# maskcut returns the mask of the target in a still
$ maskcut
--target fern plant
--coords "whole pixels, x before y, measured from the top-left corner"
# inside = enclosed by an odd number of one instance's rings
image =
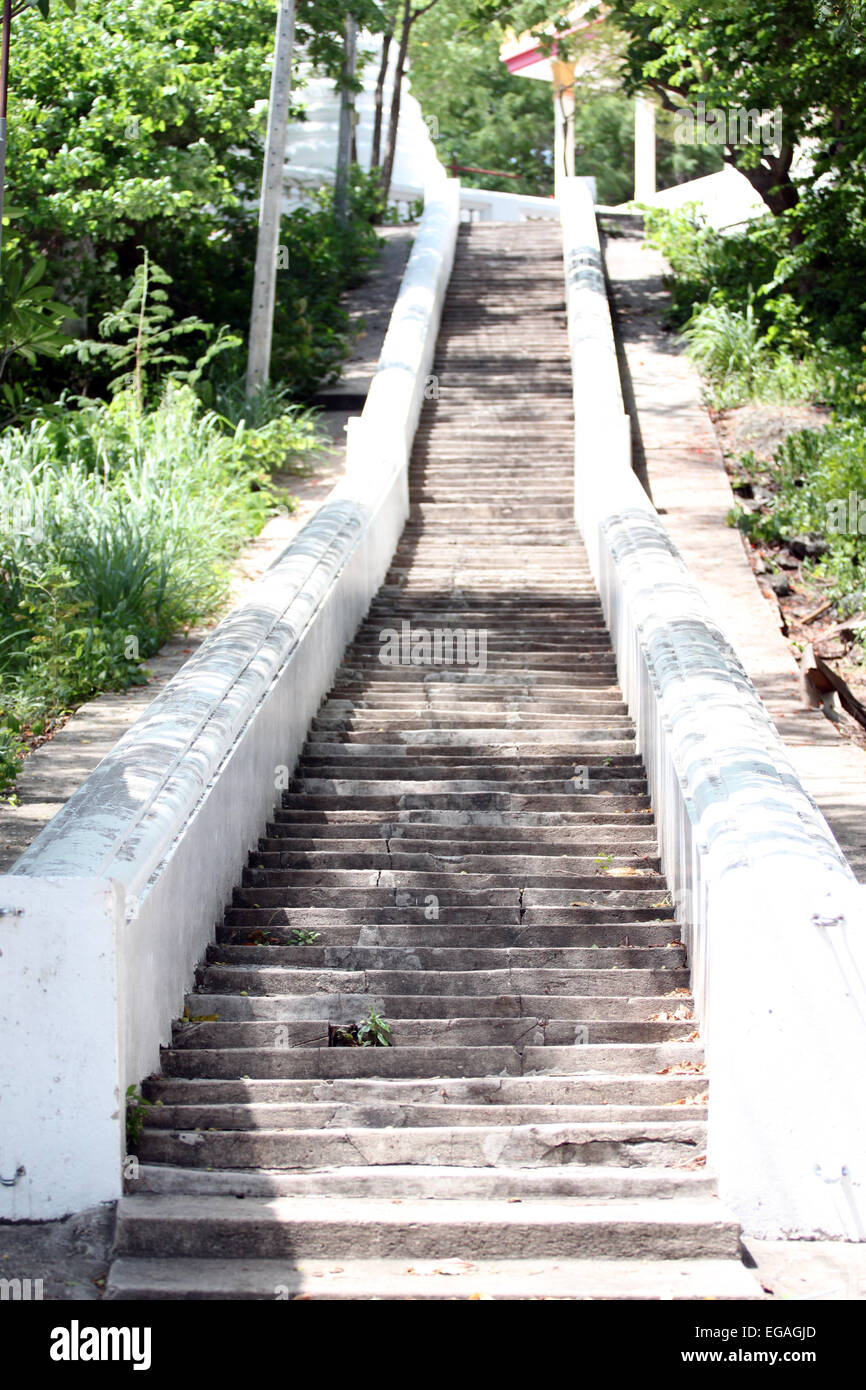
[[[146,248],[142,248],[144,261],[136,268],[124,303],[101,320],[99,330],[101,340],[82,339],[66,348],[66,353],[74,353],[83,364],[104,358],[117,373],[110,382],[111,393],[132,389],[139,411],[143,410],[146,388],[146,372],[158,368],[174,368],[168,375],[194,386],[215,355],[237,346],[240,340],[223,328],[191,368],[188,355],[178,350],[179,341],[197,332],[209,339],[214,327],[193,315],[176,323],[166,287],[173,283],[172,277],[151,261]],[[119,336],[122,341],[109,341]]]

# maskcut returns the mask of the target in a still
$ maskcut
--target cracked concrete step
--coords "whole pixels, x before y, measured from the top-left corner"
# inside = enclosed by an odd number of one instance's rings
[[[297,968],[257,965],[249,967],[215,964],[197,969],[197,981],[204,993],[305,994],[316,992],[439,995],[487,996],[493,992],[583,997],[587,995],[636,997],[670,995],[677,989],[688,989],[688,970],[681,968],[598,968],[585,970],[564,967],[532,970],[515,966],[510,969],[477,971],[367,970],[305,967]]]
[[[234,1258],[314,1257],[321,1259],[360,1258],[500,1258],[515,1254],[520,1258],[668,1259],[738,1259],[740,1228],[716,1199],[617,1202],[598,1207],[564,1201],[507,1203],[491,1199],[483,1206],[456,1200],[385,1202],[373,1199],[311,1198],[248,1199],[135,1195],[118,1202],[117,1238],[125,1256]]]
[[[668,907],[630,909],[626,907],[532,907],[521,910],[516,901],[512,906],[489,906],[486,894],[477,895],[484,905],[466,905],[463,900],[452,904],[430,901],[436,894],[426,894],[427,900],[414,903],[402,900],[402,893],[396,893],[397,905],[372,907],[363,905],[352,907],[325,905],[314,906],[230,907],[224,914],[225,924],[230,927],[267,930],[279,926],[303,929],[333,925],[354,926],[402,925],[437,920],[445,925],[498,924],[530,926],[569,926],[574,924],[617,925],[644,922],[657,922],[671,915]]]
[[[484,853],[489,845],[519,853],[528,845],[538,845],[537,827],[545,824],[544,820],[506,825],[501,816],[477,817],[470,820],[445,814],[422,820],[414,813],[400,813],[400,818],[386,820],[369,813],[355,814],[348,823],[334,813],[318,813],[307,822],[298,813],[290,812],[288,818],[281,818],[275,844],[280,850],[302,846],[304,840],[327,849],[375,841],[384,848],[389,840],[410,852],[420,852],[425,845],[456,847],[457,852]],[[640,824],[598,823],[589,827],[583,819],[575,825],[561,824],[549,817],[548,833],[543,842],[548,854],[573,853],[576,847],[591,855],[618,846],[625,855],[630,854],[629,845],[637,853],[645,846],[657,847],[654,825],[643,820]],[[261,837],[260,846],[267,845],[267,837]]]
[[[404,1127],[303,1128],[260,1130],[164,1130],[144,1126],[137,1146],[141,1160],[196,1167],[314,1169],[352,1163],[417,1165],[434,1168],[437,1163],[521,1167],[569,1164],[619,1166],[672,1166],[701,1156],[706,1146],[706,1127],[701,1121],[648,1121],[644,1117],[635,1122],[550,1123],[523,1125],[508,1122],[458,1126]]]
[[[381,870],[458,871],[465,865],[470,873],[495,872],[498,863],[512,866],[511,878],[523,872],[548,872],[553,878],[569,869],[571,875],[599,878],[599,855],[590,857],[564,852],[558,855],[519,853],[497,856],[495,846],[482,843],[462,854],[456,847],[452,853],[446,841],[395,841],[311,841],[317,848],[306,849],[284,848],[280,852],[254,851],[250,856],[254,861],[243,873],[244,886],[259,883],[275,886],[280,878],[287,882],[295,872]],[[611,869],[628,868],[658,871],[658,857],[650,854],[629,853],[627,847],[617,846],[604,859]],[[354,843],[359,850],[339,849]],[[330,847],[333,842],[339,847],[335,850]],[[608,882],[617,875],[608,874]],[[369,849],[359,852],[367,844]]]
[[[451,749],[471,746],[495,748],[502,745],[519,748],[544,746],[550,752],[572,756],[578,762],[583,752],[634,754],[634,735],[624,728],[614,730],[555,726],[499,728],[472,724],[467,726],[406,730],[383,729],[374,731],[382,735],[374,742],[400,744],[413,749]],[[369,743],[362,730],[311,729],[308,740],[311,744],[344,743]]]
[[[464,925],[426,921],[417,923],[352,925],[327,924],[320,929],[318,944],[325,946],[397,946],[502,948],[566,946],[602,949],[637,946],[658,947],[669,946],[679,928],[671,921],[660,923],[598,924],[552,927],[530,924]],[[283,946],[295,948],[300,945],[290,928],[279,926],[257,936],[246,929],[221,925],[217,929],[216,959],[224,944],[240,946]]]
[[[293,795],[288,809],[312,810],[327,809],[335,803],[348,810],[373,810],[385,815],[401,809],[439,810],[497,810],[505,812],[561,811],[568,815],[584,810],[609,815],[651,810],[648,797],[635,794],[596,795],[579,790],[573,792],[525,794],[521,792],[443,792],[411,790],[399,791],[388,787],[379,794],[354,795],[299,793]]]
[[[332,1260],[279,1260],[137,1259],[124,1257],[113,1264],[105,1297],[109,1300],[373,1300],[593,1300],[750,1300],[764,1296],[756,1279],[742,1264],[727,1260],[559,1260],[552,1262],[525,1260],[471,1261],[460,1258],[411,1261],[404,1259]]]
[[[693,1025],[674,1021],[633,1021],[562,1018],[554,1010],[534,1015],[527,1014],[460,1017],[459,1011],[451,1016],[404,1017],[393,1013],[388,1016],[391,1046],[399,1048],[438,1046],[555,1046],[619,1044],[676,1041],[695,1036]],[[175,1021],[171,1045],[173,1049],[266,1048],[273,1046],[308,1048],[330,1047],[330,1023],[354,1024],[367,1015],[356,1003],[353,1009],[345,1002],[335,1015],[322,1007],[311,1017],[295,1018],[288,1009],[275,1019],[233,1019],[221,1016],[215,1021]],[[201,1020],[200,1012],[191,1018]]]
[[[682,945],[669,943],[663,946],[551,947],[467,947],[355,945],[341,946],[315,945],[234,945],[223,942],[209,948],[208,961],[220,959],[221,964],[245,968],[260,966],[275,968],[377,972],[435,972],[450,976],[451,972],[494,971],[515,968],[525,971],[552,969],[559,971],[670,970],[683,966],[684,950]]]
[[[679,1106],[696,1102],[706,1091],[706,1077],[685,1072],[677,1074],[666,1067],[665,1072],[567,1075],[538,1073],[468,1077],[442,1076],[431,1078],[372,1077],[297,1078],[189,1078],[154,1075],[146,1079],[141,1089],[150,1101],[173,1105],[227,1104],[295,1104],[326,1102],[333,1104],[414,1103],[425,1105],[482,1104],[495,1110],[499,1105],[564,1105]]]
[[[505,995],[438,995],[427,998],[419,995],[369,995],[371,1007],[393,1019],[452,1019],[532,1017],[589,1024],[603,1021],[610,1024],[654,1023],[657,1014],[670,1024],[678,1023],[682,1034],[694,1027],[687,998],[679,995],[673,1009],[665,996],[643,996],[631,1000],[623,996]],[[203,991],[189,993],[185,1000],[188,1016],[193,1021],[216,1017],[219,1021],[244,1020],[298,1020],[357,1021],[359,1004],[357,992],[318,994],[254,995]]]
[[[506,1076],[540,1073],[574,1076],[590,1073],[617,1075],[620,1071],[657,1073],[679,1067],[702,1076],[702,1048],[696,1043],[669,1042],[637,1044],[588,1044],[581,1046],[486,1046],[403,1048],[220,1048],[216,1049],[164,1048],[162,1054],[163,1073],[175,1077],[228,1079],[267,1079],[271,1080],[360,1076],[385,1078]]]
[[[373,1128],[424,1128],[503,1125],[511,1126],[537,1126],[551,1123],[551,1106],[537,1105],[497,1106],[493,1117],[490,1105],[443,1105],[435,1104],[374,1102],[366,1104],[337,1104],[330,1102],[308,1102],[296,1105],[259,1105],[227,1106],[216,1104],[154,1106],[147,1114],[146,1130],[262,1132],[266,1131]],[[624,1124],[635,1126],[649,1121],[668,1125],[706,1123],[706,1106],[698,1104],[664,1106],[562,1105],[556,1107],[556,1124]]]
[[[715,1180],[703,1169],[665,1169],[595,1165],[572,1165],[519,1169],[439,1165],[432,1169],[409,1165],[350,1166],[288,1173],[279,1169],[239,1170],[197,1170],[169,1165],[139,1164],[138,1175],[130,1181],[130,1191],[163,1195],[240,1196],[247,1197],[320,1196],[429,1199],[433,1197],[470,1200],[494,1198],[512,1202],[514,1198],[554,1200],[565,1198],[590,1203],[627,1199],[712,1198]]]
[[[317,809],[276,807],[268,827],[267,838],[291,833],[289,828],[296,824],[345,827],[350,826],[356,834],[356,827],[389,825],[423,827],[425,831],[438,827],[447,828],[452,837],[456,827],[471,827],[474,835],[476,829],[503,827],[510,833],[537,827],[567,835],[577,833],[574,827],[592,825],[598,835],[609,835],[619,826],[621,836],[627,837],[633,824],[645,828],[639,833],[654,834],[654,825],[646,817],[652,813],[650,809],[633,812],[617,811],[613,816],[604,816],[597,811],[561,812],[557,815],[548,812],[446,811],[435,808],[401,808],[385,818],[375,811],[355,810],[348,814],[345,807]]]
[[[464,869],[440,864],[430,871],[393,869],[298,869],[292,872],[247,869],[244,885],[233,889],[233,905],[263,907],[297,905],[351,907],[427,906],[428,890],[436,892],[441,906],[513,905],[523,909],[545,907],[659,909],[665,917],[669,911],[659,899],[665,895],[664,878],[647,867],[611,866],[606,875],[591,861],[584,871],[532,874],[528,869],[510,873],[485,873],[481,867]]]

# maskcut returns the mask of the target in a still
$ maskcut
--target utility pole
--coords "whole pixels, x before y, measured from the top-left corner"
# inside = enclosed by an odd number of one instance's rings
[[[4,207],[7,140],[7,116],[12,8],[12,0],[3,0],[2,41],[0,48],[0,250],[2,250],[2,220]]]
[[[295,0],[279,0],[263,171],[250,329],[246,387],[247,398],[252,399],[258,390],[267,383],[269,375],[276,292],[277,261],[282,207],[283,183],[295,21]]]
[[[349,14],[345,22],[345,53],[341,94],[338,144],[335,183],[334,205],[336,217],[341,224],[345,224],[348,218],[348,190],[355,117],[355,98],[354,85],[356,66],[356,50],[357,26],[355,18]]]

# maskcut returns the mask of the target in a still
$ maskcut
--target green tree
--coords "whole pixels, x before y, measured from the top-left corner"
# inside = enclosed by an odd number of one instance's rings
[[[469,32],[465,26],[467,7],[461,0],[441,0],[437,7],[418,21],[412,51],[410,74],[411,86],[438,141],[438,151],[445,164],[455,157],[459,164],[519,174],[519,181],[480,175],[470,177],[474,185],[495,190],[545,196],[553,192],[553,103],[549,84],[513,78],[498,57],[503,34],[499,26],[490,26],[483,32]]]

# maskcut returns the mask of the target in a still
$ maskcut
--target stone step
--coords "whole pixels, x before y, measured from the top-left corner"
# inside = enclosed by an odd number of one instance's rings
[[[520,853],[539,842],[538,824],[505,826],[500,817],[488,824],[475,820],[450,824],[445,817],[427,822],[416,820],[385,821],[362,812],[347,823],[322,818],[305,822],[290,813],[291,819],[279,822],[279,835],[272,840],[262,837],[258,843],[263,854],[304,849],[328,852],[364,852],[369,847],[376,852],[386,852],[389,842],[395,850],[410,853],[464,853],[486,854],[500,848],[504,852]],[[582,820],[576,824],[551,825],[542,843],[548,855],[571,854],[581,857],[613,852],[616,862],[626,862],[647,852],[654,868],[658,865],[654,827],[644,821],[641,825],[616,823],[588,824]]]
[[[714,1194],[714,1178],[702,1168],[680,1169],[572,1164],[531,1168],[481,1167],[441,1165],[428,1169],[414,1165],[343,1166],[320,1170],[303,1170],[291,1173],[277,1169],[241,1170],[197,1170],[169,1165],[138,1164],[138,1176],[130,1179],[130,1191],[161,1195],[232,1196],[238,1197],[319,1196],[428,1199],[432,1197],[472,1200],[493,1198],[508,1201],[532,1199],[580,1201],[587,1204],[626,1199],[711,1198]]]
[[[583,1300],[587,1299],[716,1301],[762,1299],[762,1287],[741,1262],[730,1259],[633,1260],[585,1259],[472,1261],[456,1256],[445,1259],[414,1260],[373,1258],[365,1260],[304,1259],[301,1266],[295,1260],[225,1259],[152,1259],[120,1258],[112,1267],[105,1297],[108,1301],[205,1300],[449,1300]]]
[[[712,1199],[679,1199],[607,1203],[603,1207],[563,1201],[510,1203],[490,1199],[480,1211],[477,1203],[454,1200],[388,1202],[369,1199],[296,1197],[269,1199],[135,1195],[118,1202],[117,1243],[123,1256],[227,1259],[313,1257],[318,1259],[365,1258],[501,1258],[505,1257],[567,1259],[738,1259],[739,1228],[719,1202]]]
[[[167,1130],[144,1127],[136,1149],[142,1161],[192,1167],[317,1169],[361,1162],[375,1166],[383,1163],[435,1167],[436,1163],[519,1167],[603,1164],[607,1166],[662,1166],[691,1161],[704,1152],[707,1132],[702,1121],[648,1121],[643,1118],[636,1122],[556,1123],[521,1125],[507,1122],[457,1126],[439,1125],[432,1128],[374,1127],[249,1130]]]
[[[209,948],[208,960],[220,957],[223,964],[247,968],[254,966],[280,968],[375,972],[441,972],[500,971],[515,967],[525,971],[548,969],[576,971],[601,970],[673,969],[683,965],[684,949],[681,944],[653,947],[512,947],[497,948],[406,946],[309,945],[285,946],[234,945],[220,943]]]
[[[675,1073],[668,1067],[663,1072],[619,1073],[563,1075],[537,1073],[462,1077],[445,1074],[431,1078],[337,1076],[325,1078],[187,1078],[154,1075],[144,1081],[142,1091],[151,1102],[177,1106],[211,1104],[239,1105],[247,1103],[293,1105],[326,1101],[332,1104],[401,1104],[542,1105],[547,1107],[570,1104],[669,1107],[695,1103],[706,1091],[706,1077],[685,1072]]]
[[[392,1012],[388,1014],[390,1045],[396,1048],[438,1046],[557,1046],[665,1042],[696,1036],[693,1023],[580,1019],[568,1019],[557,1016],[555,1008],[535,1016],[524,1013],[514,1016],[446,1015],[404,1018]],[[352,1005],[347,995],[337,1011],[321,1007],[312,1018],[295,1019],[288,1008],[275,1020],[232,1020],[219,1014],[218,1021],[177,1021],[172,1028],[173,1049],[262,1048],[273,1046],[308,1048],[327,1048],[332,1045],[332,1026],[359,1023],[368,1016],[367,998]]]
[[[660,1072],[667,1068],[702,1067],[702,1050],[697,1043],[668,1042],[637,1044],[589,1044],[582,1046],[528,1046],[520,1050],[514,1046],[395,1048],[255,1048],[221,1049],[167,1048],[162,1051],[162,1068],[167,1075],[191,1078],[266,1079],[270,1080],[361,1076],[402,1078],[455,1076],[518,1075],[536,1072],[573,1076],[589,1072],[618,1074],[622,1071]]]
[[[427,830],[437,827],[447,828],[453,836],[456,827],[485,828],[501,827],[518,831],[532,827],[566,833],[579,826],[591,825],[596,827],[596,833],[607,837],[617,826],[624,830],[631,825],[645,827],[647,833],[654,833],[650,807],[637,812],[623,811],[618,805],[614,814],[605,816],[597,810],[561,812],[556,815],[550,812],[452,811],[434,808],[400,808],[385,818],[375,811],[330,807],[313,810],[307,808],[277,806],[268,825],[321,824],[337,823],[354,828],[365,825],[417,826]]]
[[[322,904],[315,906],[287,906],[229,907],[225,913],[225,925],[234,928],[267,929],[278,926],[303,929],[335,924],[355,926],[401,925],[437,920],[445,925],[462,926],[497,924],[535,926],[571,926],[576,924],[619,925],[643,922],[656,922],[672,916],[669,908],[590,907],[561,907],[544,906],[521,909],[516,900],[513,906],[488,904],[488,894],[475,895],[483,905],[472,904],[468,894],[454,903],[443,902],[441,894],[428,893],[417,903],[405,901],[401,890],[394,895],[396,906],[374,906],[364,903],[351,907]]]
[[[551,1123],[551,1106],[497,1106],[493,1117],[489,1105],[470,1106],[409,1103],[338,1104],[322,1102],[296,1105],[259,1105],[229,1106],[203,1104],[191,1106],[154,1106],[147,1114],[147,1130],[195,1132],[276,1132],[289,1130],[414,1128],[515,1126],[537,1126]],[[658,1106],[589,1106],[561,1105],[556,1107],[556,1123],[566,1125],[592,1124],[603,1125],[624,1124],[632,1131],[635,1126],[649,1122],[661,1125],[706,1123],[705,1105]]]
[[[483,858],[462,869],[459,863],[435,863],[429,870],[358,868],[297,868],[293,870],[245,870],[243,885],[234,890],[234,905],[271,906],[302,904],[305,893],[310,905],[360,906],[393,905],[427,906],[427,890],[436,891],[442,905],[499,904],[524,908],[544,906],[592,907],[617,906],[648,908],[661,907],[660,894],[665,897],[663,877],[647,866],[617,865],[612,854],[605,869],[591,860],[569,872],[565,866],[535,873],[512,862],[512,872],[484,872]],[[575,900],[574,890],[582,894]]]
[[[188,1015],[193,1021],[215,1015],[222,1020],[271,1019],[319,1019],[331,1021],[355,1021],[371,1007],[389,1019],[428,1018],[481,1018],[529,1016],[580,1021],[651,1022],[657,1014],[668,1015],[671,1023],[677,1022],[683,1033],[694,1027],[691,1001],[679,996],[673,1003],[665,996],[644,996],[632,999],[620,996],[482,995],[365,995],[360,998],[357,992],[320,994],[254,995],[190,992],[185,1000]]]
[[[417,923],[352,925],[325,924],[320,931],[318,944],[325,946],[447,947],[460,948],[578,947],[604,950],[614,947],[665,947],[677,938],[679,930],[671,918],[661,923],[609,923],[551,927],[536,924],[458,925],[426,920]],[[264,933],[222,925],[217,928],[214,957],[221,953],[223,943],[238,946],[281,946],[295,948],[298,944],[291,928],[277,926]]]

